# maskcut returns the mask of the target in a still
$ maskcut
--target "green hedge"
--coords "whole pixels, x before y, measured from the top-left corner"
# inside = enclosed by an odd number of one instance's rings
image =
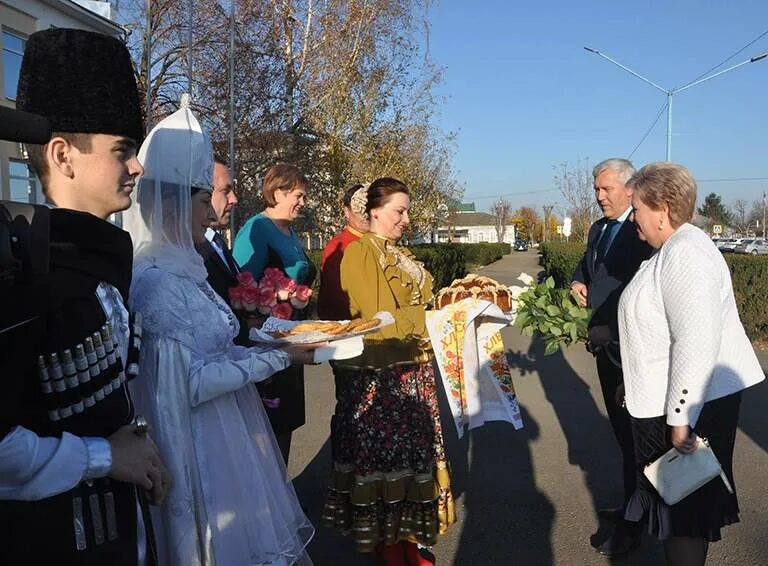
[[[740,317],[747,333],[754,340],[768,340],[768,256],[750,256],[732,253],[723,255],[730,269],[733,286]],[[585,250],[585,245],[576,243],[546,243],[540,245],[541,263],[546,273],[554,278],[558,286],[566,287],[570,284],[573,273]]]
[[[461,247],[464,251],[466,263],[468,267],[480,265],[487,265],[500,259],[505,255],[511,253],[511,248],[510,244],[504,243],[476,243],[472,244],[453,244]]]
[[[740,317],[747,333],[752,340],[768,340],[768,256],[750,256],[738,254],[725,254],[725,258],[730,268],[734,291]]]
[[[581,243],[569,243],[550,242],[540,244],[539,251],[541,255],[541,264],[547,274],[553,277],[558,287],[568,287],[572,280],[572,276],[585,251],[585,245]]]
[[[459,244],[440,243],[436,244],[427,244],[409,247],[418,261],[424,262],[425,268],[433,275],[435,290],[448,286],[454,279],[464,277],[466,273],[466,249]]]

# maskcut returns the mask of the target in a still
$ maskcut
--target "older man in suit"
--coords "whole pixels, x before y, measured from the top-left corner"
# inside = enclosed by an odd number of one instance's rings
[[[600,553],[607,556],[616,556],[627,553],[639,545],[640,530],[623,519],[624,509],[636,486],[636,471],[633,440],[629,416],[623,405],[624,390],[618,336],[618,323],[617,316],[619,297],[643,261],[651,256],[651,248],[639,239],[632,217],[632,190],[624,185],[635,172],[632,162],[625,159],[613,158],[600,162],[593,170],[595,196],[604,216],[591,226],[588,236],[587,249],[573,276],[571,291],[580,303],[593,310],[588,339],[588,348],[596,359],[597,369],[607,413],[622,454],[624,498],[622,506],[616,509],[601,509],[599,515],[616,520],[616,529],[608,539],[595,549]]]

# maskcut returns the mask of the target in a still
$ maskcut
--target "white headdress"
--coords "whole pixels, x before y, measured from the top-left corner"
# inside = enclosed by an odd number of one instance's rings
[[[370,186],[370,183],[366,183],[354,192],[350,200],[350,206],[351,210],[362,217],[367,220],[369,219],[369,215],[367,211],[368,197],[368,190]]]
[[[191,188],[212,191],[213,167],[213,148],[210,140],[189,108],[189,98],[186,94],[182,96],[180,109],[157,124],[148,135],[139,151],[138,158],[145,170],[133,195],[134,204],[125,214],[124,228],[132,235],[134,250],[134,265],[144,262],[155,263],[176,274],[205,281],[207,274],[202,259],[194,246],[191,225]]]

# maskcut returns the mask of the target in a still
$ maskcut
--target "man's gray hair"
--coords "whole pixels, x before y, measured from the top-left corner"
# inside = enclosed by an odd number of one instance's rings
[[[597,164],[593,169],[593,178],[596,179],[604,170],[612,170],[617,174],[620,181],[625,184],[635,173],[635,169],[631,161],[621,158],[609,158]]]

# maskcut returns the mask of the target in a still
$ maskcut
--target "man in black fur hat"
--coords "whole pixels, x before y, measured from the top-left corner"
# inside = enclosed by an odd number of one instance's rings
[[[27,42],[20,75],[17,108],[47,118],[53,132],[47,144],[27,146],[30,160],[41,180],[49,206],[50,240],[48,277],[40,286],[40,317],[0,336],[0,564],[131,565],[155,563],[146,502],[162,502],[170,482],[145,423],[135,417],[126,382],[136,376],[141,334],[140,321],[130,317],[125,307],[132,273],[132,243],[127,233],[106,221],[110,214],[129,208],[136,177],[144,172],[135,155],[143,130],[137,90],[128,50],[118,39],[81,30],[53,29],[34,33]]]

